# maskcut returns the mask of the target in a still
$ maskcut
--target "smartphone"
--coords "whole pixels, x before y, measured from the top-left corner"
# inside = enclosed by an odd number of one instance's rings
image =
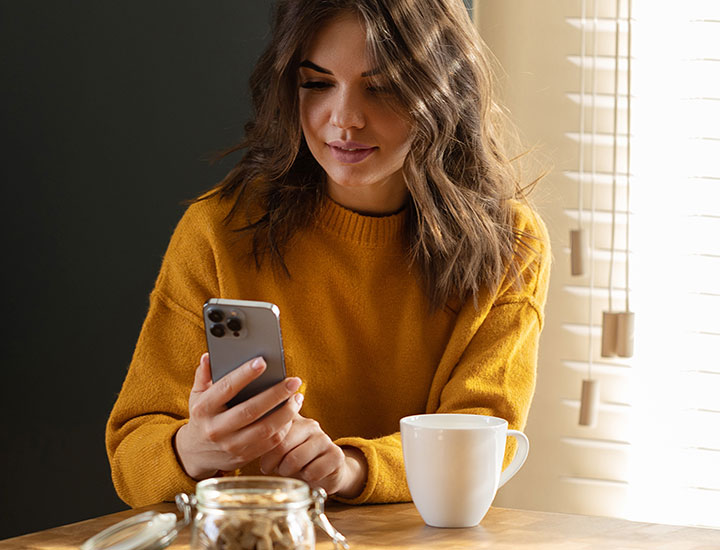
[[[228,408],[236,405],[282,381],[286,376],[282,341],[279,320],[279,308],[274,304],[265,302],[222,299],[215,298],[207,301],[202,308],[213,383],[249,360],[259,356],[263,357],[267,365],[266,370],[228,402]]]

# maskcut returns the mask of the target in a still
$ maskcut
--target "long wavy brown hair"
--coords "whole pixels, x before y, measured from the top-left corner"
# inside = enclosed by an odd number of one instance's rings
[[[323,198],[324,172],[311,154],[303,138],[299,115],[299,65],[303,51],[317,30],[331,19],[349,12],[357,14],[366,28],[368,56],[392,98],[407,114],[413,129],[413,140],[402,171],[411,197],[405,233],[409,260],[421,268],[431,308],[443,307],[451,297],[475,296],[484,285],[494,290],[506,274],[517,275],[513,254],[529,252],[529,236],[516,234],[513,228],[514,208],[509,199],[523,198],[523,190],[503,144],[510,127],[494,97],[491,58],[473,26],[462,0],[280,0],[276,5],[272,37],[250,78],[254,115],[245,128],[245,141],[221,153],[220,157],[245,149],[240,161],[206,198],[216,195],[235,201],[226,222],[234,221],[242,208],[246,208],[244,231],[253,231],[253,253],[258,268],[264,255],[269,253],[275,265],[286,269],[282,255],[293,234],[308,222]],[[259,205],[262,217],[252,217]]]

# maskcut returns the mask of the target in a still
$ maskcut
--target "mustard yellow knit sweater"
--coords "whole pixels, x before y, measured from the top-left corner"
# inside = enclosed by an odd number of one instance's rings
[[[201,306],[211,297],[266,301],[279,305],[288,376],[300,376],[305,400],[300,414],[315,419],[337,444],[355,446],[364,452],[369,466],[366,488],[352,503],[410,501],[404,474],[399,428],[400,417],[425,412],[459,412],[495,415],[507,419],[511,428],[524,429],[535,386],[537,349],[548,282],[550,258],[544,226],[528,207],[516,205],[516,228],[541,238],[532,245],[541,252],[538,258],[528,260],[521,266],[522,288],[505,281],[496,293],[481,292],[476,303],[452,304],[431,315],[416,269],[408,266],[400,238],[405,213],[384,217],[364,217],[327,200],[312,223],[293,238],[285,257],[291,278],[264,267],[259,273],[249,255],[250,235],[233,233],[222,221],[230,206],[216,198],[191,205],[176,228],[163,261],[127,376],[107,424],[106,443],[116,490],[124,501],[135,507],[172,499],[177,492],[194,492],[195,481],[182,470],[173,447],[174,434],[187,421],[189,393],[199,359],[206,349]],[[257,463],[244,467],[241,474],[258,474]],[[506,462],[515,450],[508,445]]]

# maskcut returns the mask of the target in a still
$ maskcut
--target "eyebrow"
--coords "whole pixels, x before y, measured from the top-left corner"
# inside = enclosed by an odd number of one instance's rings
[[[319,66],[311,61],[306,59],[301,62],[298,66],[308,68],[317,72],[330,75],[334,74],[328,69]],[[373,76],[379,73],[377,69],[372,70],[361,73],[361,77],[366,77]]]

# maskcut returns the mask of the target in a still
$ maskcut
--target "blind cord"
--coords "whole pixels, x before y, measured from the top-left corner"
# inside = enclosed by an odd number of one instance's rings
[[[580,97],[580,118],[579,122],[580,126],[579,145],[579,172],[580,176],[578,180],[578,230],[582,230],[583,207],[584,209],[583,190],[584,184],[583,180],[585,171],[584,162],[584,152],[585,146],[584,142],[585,130],[585,82],[586,38],[586,0],[582,0],[581,15],[581,42]]]
[[[594,267],[595,235],[595,190],[597,163],[595,140],[597,129],[596,103],[597,93],[597,82],[596,73],[597,69],[598,47],[597,33],[598,27],[598,0],[593,1],[593,49],[591,79],[591,112],[592,116],[591,123],[591,148],[590,207],[589,262],[589,287],[588,310],[588,378],[592,380],[593,354],[593,337],[592,333],[593,323],[593,298],[595,279]]]
[[[632,65],[631,58],[632,0],[628,0],[628,19],[627,42],[627,137],[626,160],[626,209],[627,213],[626,226],[626,254],[625,277],[625,311],[630,313],[630,209],[631,145],[631,69]]]
[[[590,146],[591,155],[590,164],[590,219],[589,252],[589,272],[588,315],[587,353],[587,365],[588,371],[587,380],[582,380],[579,417],[578,423],[582,426],[594,426],[597,421],[599,410],[599,386],[597,381],[592,379],[593,359],[593,323],[594,277],[595,227],[595,212],[596,155],[597,113],[596,105],[597,91],[598,23],[598,0],[593,0],[593,49],[591,79],[591,123]],[[582,0],[583,16],[583,32],[585,36],[587,23],[585,18],[586,10],[586,0]],[[585,177],[584,170],[581,174],[581,182]],[[585,69],[583,61],[583,73]]]
[[[612,294],[615,246],[616,221],[617,177],[618,173],[617,164],[618,119],[619,65],[619,46],[620,24],[620,0],[616,0],[615,58],[614,75],[613,136],[613,146],[612,163],[613,169],[612,188],[611,235],[610,258],[608,282],[608,296],[609,312],[613,312],[612,301]]]

